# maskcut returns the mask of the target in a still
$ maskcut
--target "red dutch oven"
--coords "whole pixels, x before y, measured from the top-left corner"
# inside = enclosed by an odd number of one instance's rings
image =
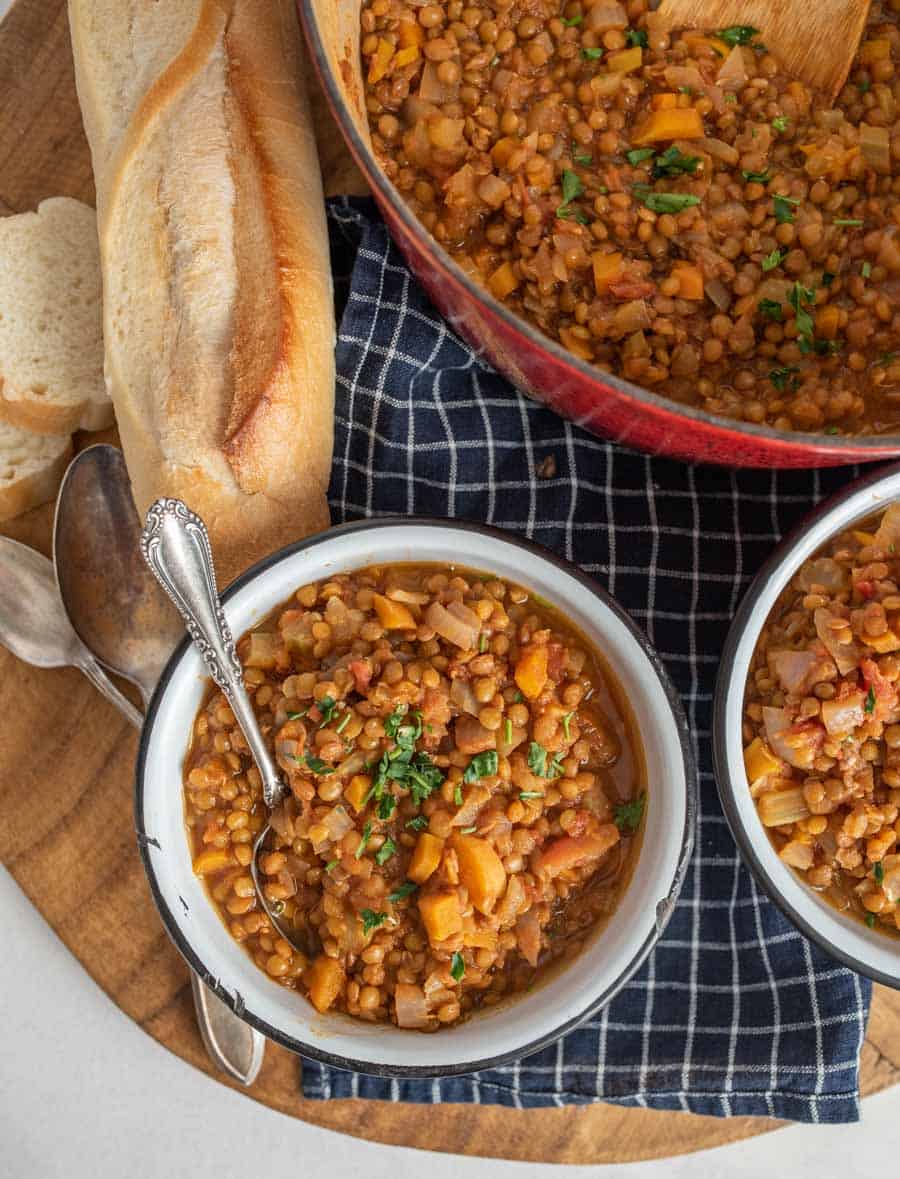
[[[749,467],[821,467],[885,459],[900,454],[900,436],[831,437],[819,434],[781,432],[768,427],[737,422],[678,404],[582,361],[508,309],[464,273],[420,223],[378,165],[372,150],[366,122],[359,50],[360,0],[298,0],[299,11],[318,76],[338,125],[377,202],[394,239],[417,278],[453,329],[524,393],[551,406],[558,413],[601,436],[633,448],[690,461]]]

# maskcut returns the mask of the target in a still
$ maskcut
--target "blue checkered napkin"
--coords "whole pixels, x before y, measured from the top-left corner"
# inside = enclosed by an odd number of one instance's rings
[[[718,1115],[764,1115],[801,1121],[842,1122],[859,1118],[858,1062],[871,993],[870,983],[837,965],[802,937],[757,888],[741,862],[718,803],[712,772],[709,732],[715,673],[730,619],[747,583],[780,536],[816,501],[845,483],[851,472],[732,472],[647,457],[598,440],[517,394],[453,335],[414,281],[371,204],[339,200],[330,206],[330,229],[342,316],[337,351],[336,440],[330,499],[335,522],[400,512],[484,521],[540,541],[597,577],[647,632],[683,697],[701,771],[702,801],[694,855],[674,917],[641,971],[601,1014],[551,1047],[513,1064],[460,1078],[398,1081],[358,1075],[303,1061],[303,1095],[315,1098],[363,1097],[416,1102],[487,1102],[529,1108],[601,1101]],[[543,479],[537,472],[551,455],[556,473]]]

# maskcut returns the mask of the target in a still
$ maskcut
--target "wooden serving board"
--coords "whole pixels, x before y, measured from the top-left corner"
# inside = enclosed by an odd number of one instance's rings
[[[136,735],[78,672],[33,670],[0,648],[0,858],[39,911],[108,996],[149,1034],[184,1059],[228,1085],[209,1066],[194,1020],[187,970],[165,934],[152,903],[135,846],[130,801]],[[775,1129],[780,1123],[748,1118],[725,1120],[597,1105],[526,1113],[488,1106],[444,1105],[424,1117],[417,1106],[358,1101],[313,1102],[302,1099],[298,1059],[270,1043],[261,1076],[248,1095],[270,1107],[321,1126],[392,1144],[506,1159],[582,1164],[632,1161],[705,1149]],[[91,169],[74,87],[64,0],[18,0],[0,27],[0,214],[25,211],[53,194],[93,201]],[[868,1036],[863,1051],[863,1093],[872,1093],[900,1080],[900,994],[877,987]],[[365,192],[365,188],[320,97],[314,99],[327,192]],[[52,512],[48,504],[6,527],[9,534],[49,554]]]

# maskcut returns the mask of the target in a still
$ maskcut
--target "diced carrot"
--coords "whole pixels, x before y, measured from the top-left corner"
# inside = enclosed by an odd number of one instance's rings
[[[432,944],[439,943],[461,932],[463,928],[462,916],[457,891],[428,893],[419,897],[418,906],[429,940]]]
[[[593,253],[592,258],[594,283],[597,294],[603,294],[608,290],[610,285],[621,275],[623,268],[623,256],[622,252],[604,253],[598,251]]]
[[[744,749],[744,756],[745,768],[748,780],[752,784],[777,771],[780,765],[779,761],[761,738],[757,737]]]
[[[651,108],[655,110],[675,109],[678,105],[678,94],[674,92],[662,92],[654,95],[651,100]]]
[[[472,917],[464,919],[463,944],[470,947],[484,948],[492,951],[496,949],[498,937],[495,930],[488,928],[479,928]]]
[[[637,146],[665,140],[702,138],[704,134],[702,118],[695,107],[683,109],[679,108],[666,110],[653,111],[638,129],[632,137],[632,143]]]
[[[406,874],[409,879],[419,884],[424,883],[436,870],[440,861],[444,846],[444,840],[423,831],[419,836],[414,850],[410,859]]]
[[[368,84],[374,84],[381,80],[387,73],[389,65],[394,55],[395,47],[391,42],[384,38],[380,38],[371,59],[367,78]]]
[[[399,43],[401,47],[406,48],[414,45],[421,46],[425,39],[425,33],[424,29],[417,20],[402,20],[399,22],[398,35]]]
[[[712,51],[717,57],[726,58],[731,51],[731,47],[723,40],[717,37],[707,35],[699,31],[689,31],[684,34],[685,40],[693,50],[704,47]]]
[[[840,320],[840,310],[835,304],[829,304],[817,309],[815,323],[815,333],[817,337],[828,340],[833,340],[837,338]]]
[[[900,639],[895,628],[899,617],[895,614],[891,620],[892,624],[881,634],[877,636],[865,635],[865,643],[880,654],[886,654],[900,649]]]
[[[373,603],[381,625],[388,630],[411,630],[416,628],[416,622],[411,612],[407,606],[376,593],[373,597]]]
[[[392,69],[398,69],[403,67],[418,59],[420,55],[420,51],[418,45],[410,45],[399,50],[392,59]]]
[[[492,845],[485,840],[471,835],[456,834],[452,838],[452,846],[458,858],[460,879],[467,889],[473,906],[480,912],[489,914],[506,886],[506,872],[500,859]]]
[[[193,870],[196,875],[203,876],[225,869],[234,863],[230,852],[223,849],[208,849],[201,852],[193,862]]]
[[[580,336],[575,334],[571,327],[561,327],[559,330],[560,339],[566,348],[577,357],[585,360],[589,360],[593,359],[593,353],[585,340]]]
[[[606,60],[606,66],[612,73],[629,73],[641,68],[642,62],[642,49],[639,45],[630,48],[609,54]]]
[[[514,675],[518,687],[527,699],[536,699],[542,693],[547,681],[549,652],[546,644],[533,644],[523,649],[516,664]]]
[[[886,38],[876,38],[864,42],[861,46],[859,52],[859,60],[862,64],[870,65],[880,61],[889,60],[891,55],[891,42]]]
[[[852,534],[855,540],[862,546],[868,546],[876,544],[876,537],[874,533],[861,530],[854,530]]]
[[[321,953],[313,962],[307,971],[305,980],[309,991],[310,1000],[320,1013],[327,1011],[335,1002],[345,983],[345,975],[343,969],[337,960]]]
[[[703,275],[699,268],[687,263],[676,263],[673,267],[672,276],[677,278],[679,282],[679,297],[686,300],[701,301],[704,297],[704,284]]]
[[[539,856],[536,863],[536,871],[543,876],[554,877],[589,860],[598,859],[608,851],[619,841],[620,833],[615,824],[609,823],[599,827],[595,833],[578,836],[562,836],[548,843]]]
[[[344,791],[344,796],[358,814],[364,807],[364,801],[371,788],[371,776],[362,774],[353,776],[349,784]]]
[[[520,281],[516,275],[511,263],[505,262],[489,277],[488,284],[492,294],[499,299],[503,299],[518,287]]]

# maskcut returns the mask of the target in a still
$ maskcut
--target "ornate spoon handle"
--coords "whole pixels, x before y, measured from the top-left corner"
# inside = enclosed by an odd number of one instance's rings
[[[236,652],[234,641],[218,596],[209,537],[203,521],[179,499],[158,499],[149,509],[141,536],[141,549],[144,559],[184,619],[188,632],[203,658],[211,676],[227,698],[261,775],[266,805],[271,809],[283,796],[285,788],[259,729],[255,714],[243,684],[242,671]]]

